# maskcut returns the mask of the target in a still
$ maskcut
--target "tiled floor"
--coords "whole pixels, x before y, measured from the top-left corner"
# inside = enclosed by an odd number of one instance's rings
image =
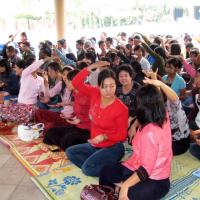
[[[34,184],[31,180],[29,175],[18,161],[13,156],[6,147],[4,147],[1,143],[0,146],[0,200],[47,200],[47,199],[42,193]]]

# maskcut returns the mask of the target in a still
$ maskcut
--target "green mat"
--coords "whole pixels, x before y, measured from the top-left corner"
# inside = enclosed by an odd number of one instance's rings
[[[179,156],[175,156],[173,159],[172,164],[171,187],[169,192],[163,200],[200,200],[200,178],[197,178],[199,177],[193,175],[193,172],[197,171],[200,167],[200,161],[195,158],[188,152],[184,154]]]
[[[53,171],[52,172],[48,172],[38,176],[31,178],[34,182],[47,197],[47,198],[51,199],[60,200],[79,200],[80,198],[80,193],[83,187],[88,184],[98,184],[98,178],[89,177],[84,175],[79,168],[72,164],[68,164],[64,167],[62,167],[57,169],[53,169]],[[125,144],[125,155],[123,159],[123,160],[128,158],[132,153],[132,151],[131,146],[126,143]]]
[[[34,182],[47,197],[48,199],[59,200],[79,200],[80,198],[80,193],[83,187],[87,184],[98,184],[98,179],[96,178],[89,177],[82,174],[81,170],[75,166],[71,164],[67,165],[67,166],[57,169],[50,173],[46,173],[43,175],[36,177],[31,178]]]
[[[42,175],[32,178],[36,184],[41,190],[49,199],[62,200],[79,200],[80,193],[83,187],[88,184],[98,184],[98,179],[96,178],[88,177],[82,174],[81,170],[72,164],[68,164],[67,166],[57,169],[50,173],[46,173]],[[172,164],[171,188],[167,196],[162,200],[200,200],[200,178],[196,177],[197,176],[192,175],[193,172],[200,168],[200,162],[194,158],[188,153],[188,152],[182,155],[174,157]],[[129,154],[132,152],[128,149],[125,150]]]

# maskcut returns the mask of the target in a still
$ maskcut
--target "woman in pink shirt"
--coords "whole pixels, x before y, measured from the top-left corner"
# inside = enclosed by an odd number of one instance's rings
[[[11,106],[7,107],[3,105],[0,105],[0,115],[3,120],[20,123],[26,123],[30,122],[33,118],[34,112],[36,108],[37,99],[39,94],[44,91],[44,79],[41,77],[37,75],[37,71],[43,63],[53,58],[45,58],[47,59],[40,60],[32,63],[30,66],[26,67],[26,63],[23,61],[18,61],[15,67],[16,75],[20,75],[20,89],[18,97],[18,103]]]
[[[101,171],[100,176],[99,183],[103,185],[107,185],[120,190],[119,195],[119,200],[156,200],[161,198],[166,195],[170,187],[170,182],[169,180],[172,156],[171,139],[171,129],[168,114],[166,113],[165,106],[162,94],[156,86],[169,87],[164,84],[159,85],[159,81],[157,86],[151,85],[145,85],[137,92],[136,99],[137,106],[136,111],[136,115],[140,126],[132,142],[133,152],[132,156],[125,161],[112,166],[107,166]]]

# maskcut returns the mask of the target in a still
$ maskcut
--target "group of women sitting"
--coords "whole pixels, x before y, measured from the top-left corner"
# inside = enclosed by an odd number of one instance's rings
[[[112,48],[98,61],[93,60],[92,52],[85,52],[86,56],[79,63],[77,68],[68,65],[62,68],[55,58],[51,56],[44,56],[38,61],[32,60],[28,63],[22,60],[16,62],[14,71],[9,72],[4,60],[0,62],[0,74],[6,80],[10,80],[7,75],[15,77],[18,89],[18,102],[9,106],[8,102],[0,105],[0,115],[2,120],[20,123],[39,122],[45,124],[44,136],[42,150],[49,149],[56,153],[63,150],[70,161],[82,170],[85,175],[99,177],[99,183],[115,188],[119,193],[119,200],[136,199],[159,199],[166,195],[170,187],[170,173],[172,157],[184,153],[190,148],[191,153],[198,158],[200,153],[199,138],[199,114],[197,109],[196,119],[191,117],[190,123],[182,106],[191,99],[185,93],[186,85],[184,80],[179,73],[180,67],[180,58],[187,71],[191,67],[181,56],[164,59],[159,50],[152,52],[146,43],[133,47],[135,54],[142,59],[142,63],[127,56],[118,50]],[[148,49],[150,56],[157,61],[165,64],[165,75],[161,77],[164,73],[162,67],[157,66],[154,70],[149,69],[142,72],[142,65],[147,63],[143,55],[144,47]],[[16,93],[12,93],[13,84],[4,81],[2,85],[4,100],[10,102]],[[132,146],[133,154],[127,160],[121,161],[125,153],[124,143],[127,139]],[[198,89],[200,78],[198,70],[193,71],[195,88]],[[193,91],[195,104],[198,108],[199,93]],[[108,59],[117,57],[124,61],[118,64],[114,61]],[[91,79],[97,84],[93,85]],[[191,137],[193,142],[191,145]]]

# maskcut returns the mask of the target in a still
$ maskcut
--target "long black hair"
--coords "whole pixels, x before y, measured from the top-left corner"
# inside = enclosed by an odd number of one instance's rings
[[[163,124],[166,119],[166,113],[164,101],[163,97],[161,93],[158,88],[152,85],[145,85],[139,89],[136,95],[136,116],[139,122],[142,126],[143,127],[148,124],[150,123],[154,123],[160,127],[162,127]]]
[[[68,81],[72,81],[75,76],[79,73],[79,70],[77,69],[75,69],[71,71],[67,74],[67,77]]]
[[[56,72],[61,72],[62,70],[60,64],[56,62],[51,62],[48,64],[48,68],[50,68]]]
[[[98,76],[98,86],[102,88],[104,87],[104,82],[106,78],[110,78],[114,79],[114,80],[117,86],[117,81],[115,73],[111,70],[109,69],[105,69],[101,71]]]
[[[164,59],[165,62],[167,58],[167,56],[165,50],[163,48],[159,46],[160,47],[157,47],[153,50]]]
[[[0,66],[5,68],[5,72],[2,74],[6,74],[4,75],[8,77],[11,72],[11,69],[7,60],[8,59],[4,59],[0,60]]]
[[[63,95],[65,90],[66,86],[65,82],[62,80],[62,84],[61,95]],[[64,73],[64,71],[70,72],[71,70],[72,72],[72,68],[67,66],[62,69],[62,73]]]
[[[170,54],[173,55],[180,55],[181,53],[181,48],[180,44],[176,43],[172,43],[174,44],[171,44],[171,49]]]

